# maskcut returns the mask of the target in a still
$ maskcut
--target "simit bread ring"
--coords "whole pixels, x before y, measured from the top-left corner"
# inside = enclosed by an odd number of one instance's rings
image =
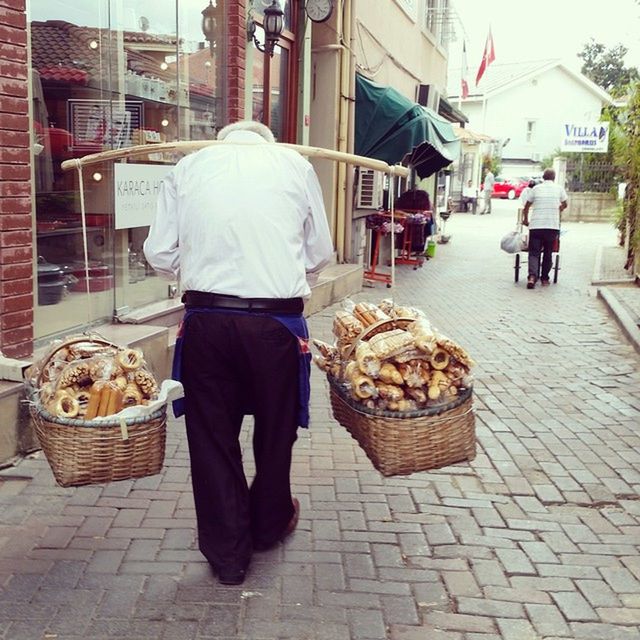
[[[80,408],[78,400],[66,394],[60,397],[55,404],[54,411],[57,416],[67,418],[73,418],[78,415]]]
[[[78,402],[79,408],[79,412],[78,410],[79,415],[85,415],[88,405],[90,400],[91,394],[89,390],[81,390],[77,392],[75,398]]]
[[[434,349],[429,361],[432,368],[436,370],[444,370],[448,366],[450,359],[449,355],[444,349],[437,347],[439,348]]]
[[[132,371],[140,368],[144,362],[142,354],[140,351],[132,349],[124,349],[119,351],[116,357],[117,362],[126,371]]]
[[[136,384],[132,383],[127,386],[123,392],[122,403],[124,407],[130,406],[137,405],[142,403],[143,397],[141,392]]]

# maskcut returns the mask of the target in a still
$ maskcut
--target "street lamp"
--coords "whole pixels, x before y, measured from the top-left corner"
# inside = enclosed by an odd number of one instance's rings
[[[272,4],[264,9],[264,15],[263,26],[265,34],[265,42],[264,46],[260,44],[255,34],[256,30],[256,24],[250,14],[247,21],[247,42],[253,42],[258,50],[267,54],[273,58],[275,47],[278,42],[284,26],[284,13],[279,4],[278,0],[272,0]]]
[[[205,38],[209,43],[211,55],[213,58],[214,49],[220,21],[220,7],[217,2],[214,5],[213,0],[209,0],[209,4],[202,12],[202,20],[201,27]]]

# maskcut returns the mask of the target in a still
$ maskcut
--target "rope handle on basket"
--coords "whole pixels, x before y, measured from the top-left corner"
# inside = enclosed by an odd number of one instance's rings
[[[42,376],[48,365],[59,351],[72,345],[84,342],[90,342],[92,343],[110,347],[118,348],[118,345],[95,334],[89,334],[85,335],[71,337],[65,340],[52,351],[49,354],[45,361],[44,359],[41,366],[36,381],[39,387],[42,385]]]

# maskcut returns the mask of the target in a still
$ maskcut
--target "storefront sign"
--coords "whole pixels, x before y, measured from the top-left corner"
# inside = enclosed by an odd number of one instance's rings
[[[608,149],[609,131],[609,122],[595,122],[597,123],[581,124],[565,123],[562,127],[560,150],[574,152],[587,152],[606,153]]]
[[[114,177],[115,217],[115,229],[122,229],[149,226],[153,220],[156,208],[156,204],[162,181],[169,171],[173,168],[172,165],[156,165],[130,164],[115,164]]]

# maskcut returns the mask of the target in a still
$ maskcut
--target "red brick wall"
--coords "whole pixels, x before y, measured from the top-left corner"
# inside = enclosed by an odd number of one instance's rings
[[[27,45],[25,0],[0,0],[0,303],[0,349],[4,355],[12,357],[25,357],[31,355],[33,342],[33,289],[32,266],[33,255],[32,242],[30,163],[27,84]]]
[[[227,103],[226,124],[244,119],[245,68],[246,44],[246,0],[227,0],[226,7],[228,40],[227,45]]]

